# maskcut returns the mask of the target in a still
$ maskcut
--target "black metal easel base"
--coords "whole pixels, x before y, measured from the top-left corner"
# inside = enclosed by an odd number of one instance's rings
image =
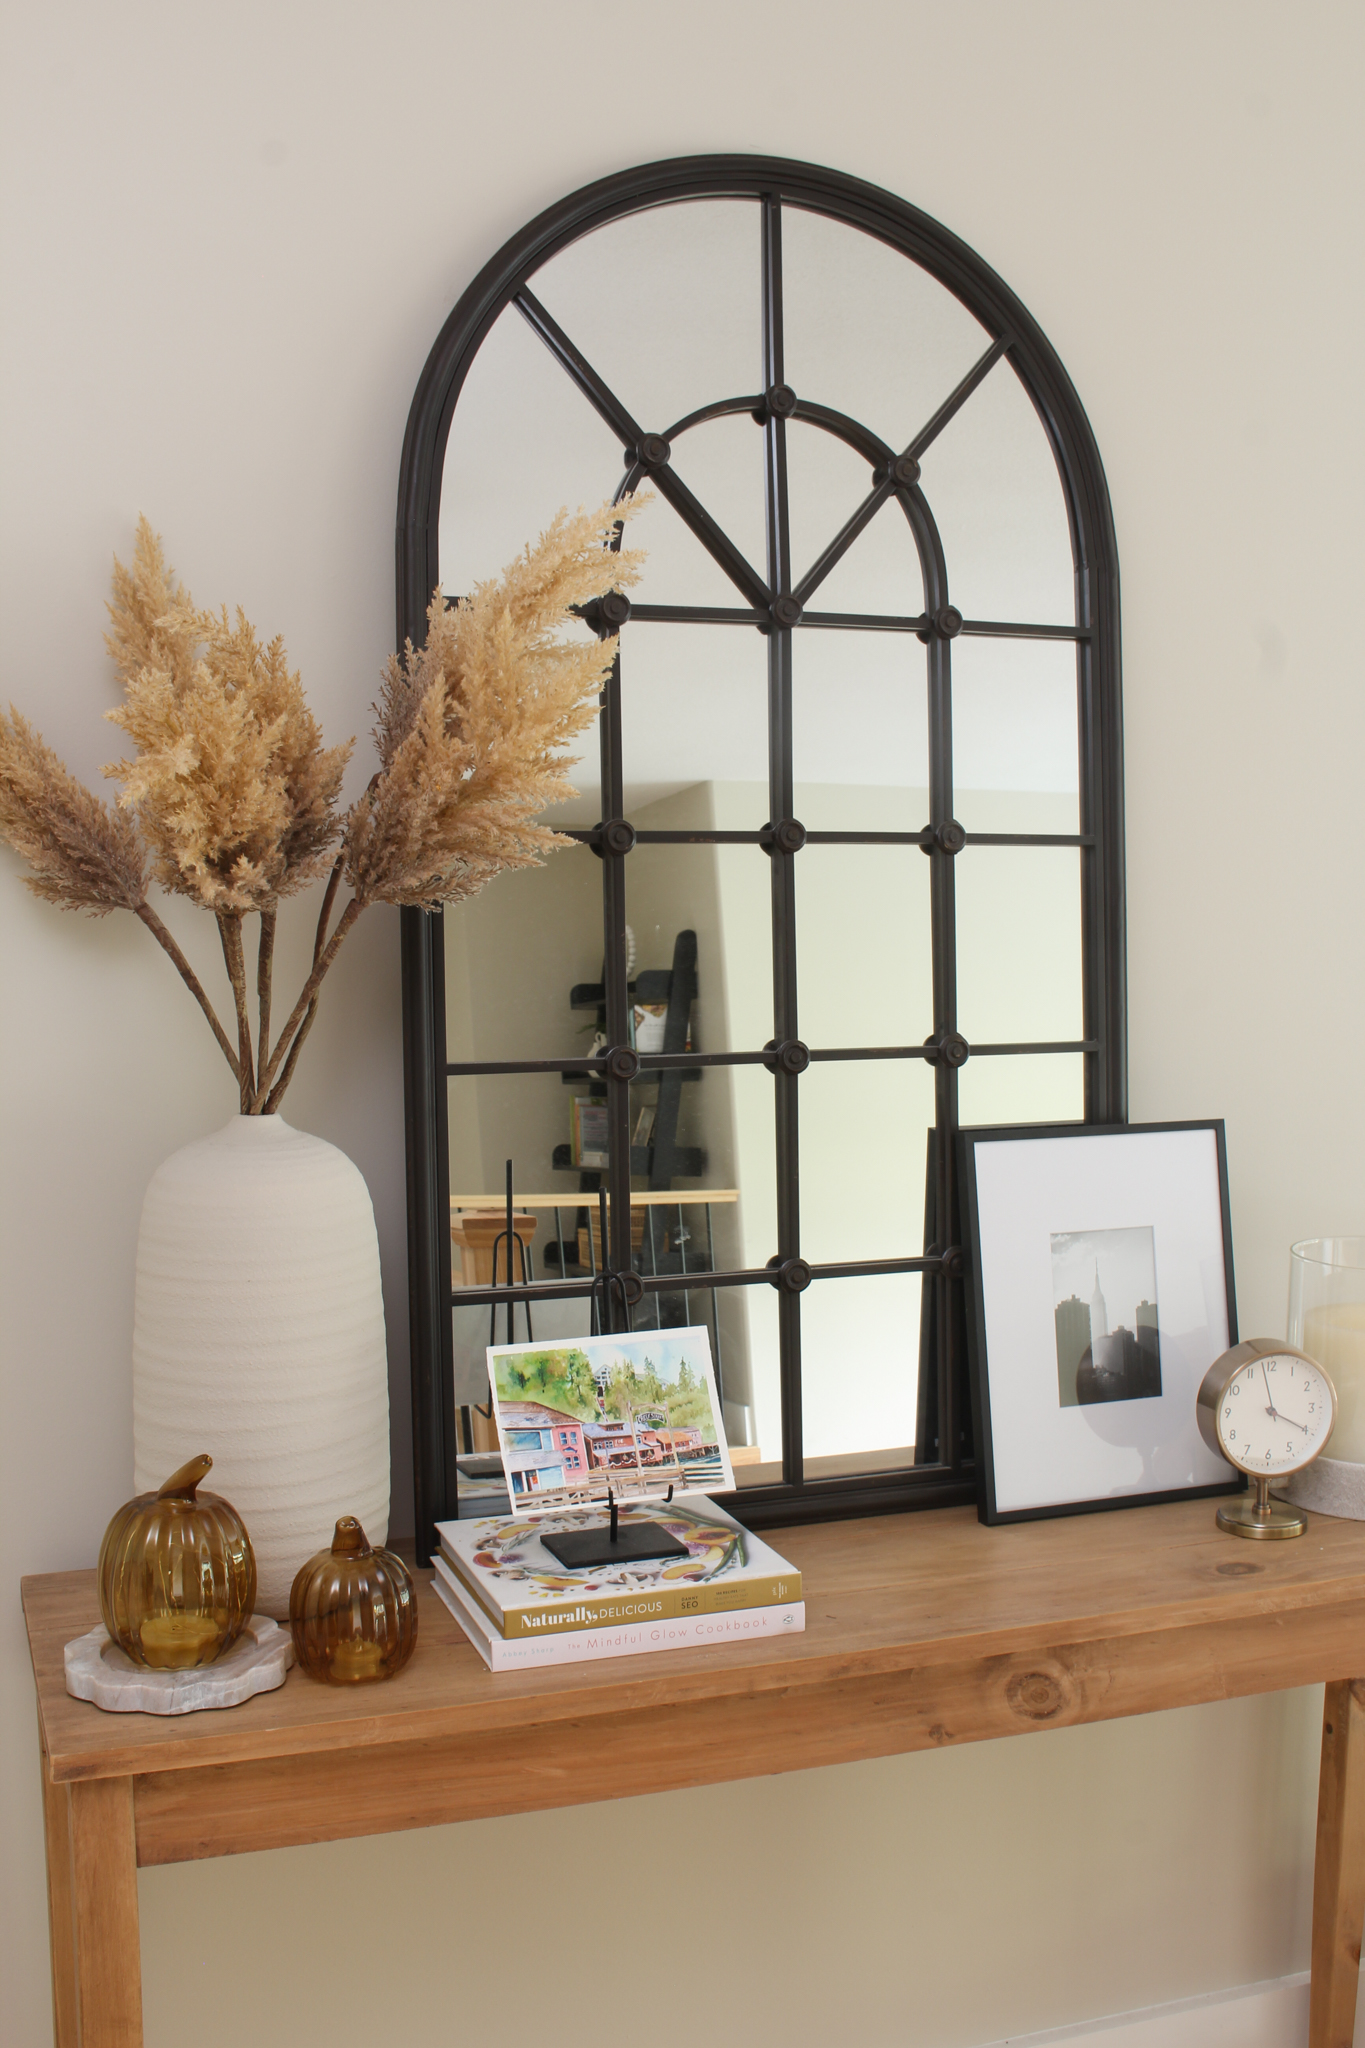
[[[628,1523],[619,1528],[614,1539],[608,1524],[584,1530],[541,1535],[541,1545],[567,1569],[588,1569],[649,1560],[689,1556],[688,1548],[656,1522]]]
[[[609,1521],[586,1529],[541,1535],[541,1545],[567,1569],[592,1569],[634,1562],[689,1556],[688,1547],[655,1522],[628,1522],[623,1530],[619,1523],[619,1504],[612,1492],[608,1491]],[[665,1505],[673,1499],[673,1488],[670,1484]]]

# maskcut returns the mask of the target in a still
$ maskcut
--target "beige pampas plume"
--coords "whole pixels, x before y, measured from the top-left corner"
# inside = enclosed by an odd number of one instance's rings
[[[336,806],[353,743],[325,751],[296,673],[290,672],[281,639],[263,647],[246,616],[198,612],[166,568],[160,542],[143,519],[131,572],[116,562],[109,646],[125,679],[125,703],[106,714],[135,743],[135,759],[111,762],[103,772],[123,784],[119,807],[133,814],[152,852],[155,877],[163,888],[189,896],[215,912],[240,913],[265,908],[326,872],[329,851],[341,828]]]
[[[469,896],[504,868],[532,865],[567,840],[536,822],[545,809],[571,795],[565,747],[591,724],[615,648],[575,624],[575,615],[607,590],[635,582],[644,556],[619,549],[623,525],[641,500],[558,516],[506,571],[451,607],[437,589],[428,614],[426,643],[388,662],[376,711],[377,774],[344,818],[336,807],[353,742],[327,750],[279,639],[263,645],[243,611],[200,612],[167,565],[159,536],[141,519],[130,569],[115,561],[108,645],[124,683],[124,703],[108,714],[135,750],[103,771],[123,786],[112,810],[80,784],[17,711],[0,718],[0,836],[31,865],[28,886],[51,902],[95,915],[128,908],[150,929],[196,997],[238,1082],[243,1114],[276,1110],[315,1016],[319,987],[354,921],[371,901],[427,907]],[[214,913],[235,1004],[235,1049],[175,940],[145,898],[148,873],[162,888],[185,896]],[[284,1029],[271,1044],[271,982],[278,901],[328,872],[310,973]],[[255,1042],[248,1010],[243,918],[258,913]],[[332,912],[343,879],[352,893],[333,929]]]
[[[346,879],[358,899],[428,906],[469,896],[502,868],[535,865],[544,852],[568,842],[534,822],[545,809],[575,794],[566,776],[565,744],[593,722],[612,644],[563,634],[566,618],[604,592],[604,545],[636,506],[632,501],[570,516],[566,511],[496,580],[484,582],[452,607],[437,590],[428,611],[426,643],[390,659],[376,712],[380,776],[348,818],[343,845]],[[611,557],[611,587],[636,582],[644,555],[630,550]]]
[[[145,897],[146,853],[131,823],[91,794],[12,705],[8,719],[0,712],[0,836],[27,860],[34,873],[24,880],[34,894],[63,907],[102,917],[115,908],[137,909]]]

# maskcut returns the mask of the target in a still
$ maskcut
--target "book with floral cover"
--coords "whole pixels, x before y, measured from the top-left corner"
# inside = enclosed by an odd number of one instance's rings
[[[655,1651],[751,1641],[757,1638],[800,1633],[805,1627],[805,1608],[801,1601],[666,1619],[625,1620],[543,1637],[504,1637],[494,1629],[443,1556],[436,1557],[434,1589],[493,1673],[573,1662],[599,1661]]]
[[[655,1623],[799,1604],[803,1599],[801,1573],[709,1499],[695,1496],[686,1501],[619,1509],[622,1529],[635,1520],[659,1523],[686,1548],[687,1556],[645,1560],[568,1571],[544,1548],[539,1536],[583,1528],[583,1513],[557,1509],[528,1517],[438,1523],[441,1560],[485,1625],[504,1640],[537,1639],[634,1623]]]

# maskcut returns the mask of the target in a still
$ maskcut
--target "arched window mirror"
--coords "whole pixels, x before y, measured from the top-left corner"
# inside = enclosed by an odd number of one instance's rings
[[[954,235],[891,194],[809,164],[709,156],[651,165],[593,184],[537,218],[489,263],[450,314],[416,390],[403,456],[398,525],[399,634],[421,639],[429,596],[495,573],[555,515],[645,483],[654,499],[630,532],[650,553],[642,583],[583,622],[617,641],[616,670],[574,776],[581,797],[549,819],[579,843],[445,914],[403,913],[414,1407],[420,1543],[455,1506],[493,1302],[540,1338],[588,1332],[604,1264],[624,1276],[606,1312],[644,1326],[705,1322],[713,1333],[743,1517],[757,1524],[972,1498],[954,1140],[959,1124],[1125,1119],[1122,791],[1117,560],[1105,478],[1083,408],[1051,346],[1006,284]],[[500,1203],[511,1158],[529,1265],[491,1286],[479,1208]]]

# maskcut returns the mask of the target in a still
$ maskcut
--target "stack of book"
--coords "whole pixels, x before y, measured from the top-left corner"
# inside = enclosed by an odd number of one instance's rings
[[[436,1525],[441,1548],[435,1562],[435,1589],[493,1672],[798,1633],[805,1625],[801,1574],[704,1496],[662,1507],[649,1504],[620,1510],[620,1523],[658,1522],[687,1547],[689,1555],[569,1572],[543,1548],[538,1535],[584,1527],[583,1513],[566,1510],[519,1518],[450,1521]]]

